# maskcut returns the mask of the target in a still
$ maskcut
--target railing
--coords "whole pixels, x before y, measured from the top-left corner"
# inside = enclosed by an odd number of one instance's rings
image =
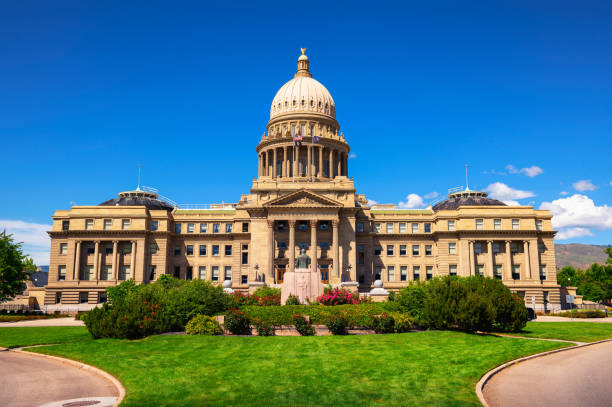
[[[177,205],[179,209],[186,210],[228,210],[235,209],[238,204],[234,203],[222,203],[220,204],[183,204]]]
[[[463,186],[459,186],[457,187],[456,187],[448,189],[448,194],[451,194],[465,190]]]
[[[144,191],[153,193],[158,194],[158,190],[155,188],[146,186],[142,186],[141,189],[142,190]]]

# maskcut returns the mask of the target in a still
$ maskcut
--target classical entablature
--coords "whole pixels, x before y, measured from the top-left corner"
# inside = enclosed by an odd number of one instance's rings
[[[341,208],[345,205],[337,201],[304,189],[302,189],[272,200],[262,205],[268,209],[285,208]]]

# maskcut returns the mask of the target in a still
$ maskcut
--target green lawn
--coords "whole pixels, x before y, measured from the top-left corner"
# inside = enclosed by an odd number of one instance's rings
[[[592,342],[605,339],[612,338],[612,323],[578,322],[528,322],[523,331],[517,334],[513,333],[512,335],[517,335],[536,338],[550,338],[568,340],[572,340],[584,342]]]
[[[156,336],[134,341],[108,339],[79,341],[61,345],[31,349],[34,351],[67,357],[97,366],[117,376],[127,389],[127,396],[122,406],[250,406],[273,405],[296,406],[379,405],[392,406],[425,405],[436,406],[479,405],[474,389],[477,381],[486,371],[511,359],[560,347],[567,344],[440,331],[383,335],[308,337],[224,337]]]
[[[4,327],[0,328],[0,347],[4,347],[9,348],[41,344],[54,344],[88,340],[92,340],[90,335],[85,327],[60,326],[56,327]]]

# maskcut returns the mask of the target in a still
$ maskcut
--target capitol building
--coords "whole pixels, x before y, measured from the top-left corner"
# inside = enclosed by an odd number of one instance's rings
[[[294,77],[279,89],[272,101],[267,131],[256,146],[258,168],[249,193],[241,196],[237,203],[190,207],[175,204],[150,188],[140,187],[94,206],[74,206],[67,210],[55,210],[51,232],[50,273],[44,301],[46,305],[95,304],[106,301],[105,289],[128,279],[147,284],[165,273],[181,279],[205,279],[219,284],[230,279],[234,290],[245,291],[255,282],[275,285],[282,284],[284,273],[294,269],[296,254],[303,248],[310,257],[312,270],[319,271],[323,283],[347,288],[365,294],[371,290],[375,280],[381,279],[386,290],[398,290],[414,281],[447,275],[469,276],[478,274],[499,279],[530,304],[534,301],[538,309],[558,309],[561,305],[561,290],[556,281],[555,256],[550,212],[527,206],[508,206],[483,192],[462,188],[450,191],[447,199],[423,210],[403,210],[391,205],[370,205],[366,196],[357,193],[354,181],[349,175],[349,145],[339,127],[334,100],[326,87],[312,77],[308,58],[302,50]]]

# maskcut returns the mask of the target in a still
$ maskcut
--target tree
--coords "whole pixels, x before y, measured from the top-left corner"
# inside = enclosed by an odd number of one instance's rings
[[[563,287],[574,286],[574,287],[578,286],[579,281],[583,279],[584,271],[580,269],[575,269],[570,266],[564,266],[557,274],[557,283]]]
[[[608,259],[606,260],[606,264],[612,264],[612,247],[609,247],[605,249],[605,253],[608,255]]]
[[[31,272],[35,271],[36,267],[32,259],[22,253],[21,247],[21,243],[15,242],[10,234],[3,232],[0,236],[0,302],[7,300],[22,292],[24,288],[24,283],[30,278]]]

